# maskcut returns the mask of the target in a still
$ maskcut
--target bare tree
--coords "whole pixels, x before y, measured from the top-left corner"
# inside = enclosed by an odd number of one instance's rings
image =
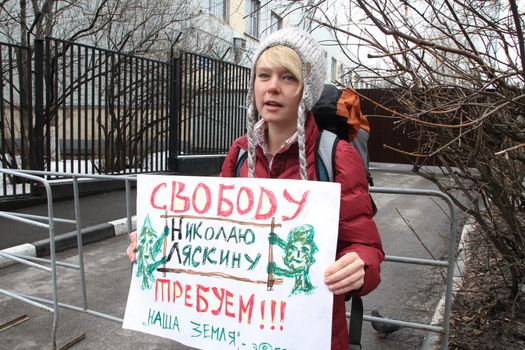
[[[418,140],[418,150],[405,150],[384,145],[413,158],[414,171],[433,182],[442,190],[451,195],[457,206],[474,218],[500,253],[504,264],[494,272],[502,274],[507,282],[509,300],[516,302],[522,297],[525,274],[525,54],[523,29],[524,5],[516,1],[461,1],[449,0],[433,1],[355,0],[350,2],[352,11],[346,22],[337,26],[325,15],[326,11],[315,5],[316,15],[310,19],[314,24],[332,29],[335,37],[354,65],[353,72],[356,76],[389,85],[402,109],[389,112],[400,119],[400,124],[411,125],[419,131],[412,136]],[[436,173],[425,170],[425,165],[438,165],[449,181],[441,181]]]

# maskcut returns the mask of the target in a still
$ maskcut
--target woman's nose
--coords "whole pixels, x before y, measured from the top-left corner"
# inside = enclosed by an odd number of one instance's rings
[[[279,88],[279,82],[278,77],[274,76],[273,76],[269,79],[268,84],[268,89],[271,91],[277,91]]]

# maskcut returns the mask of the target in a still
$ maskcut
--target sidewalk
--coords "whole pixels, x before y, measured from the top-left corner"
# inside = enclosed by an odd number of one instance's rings
[[[114,236],[126,232],[125,224],[116,227],[109,221],[125,218],[125,192],[112,192],[80,199],[84,242],[92,235],[94,241],[104,239],[97,243],[86,245],[84,257],[88,284],[88,307],[100,312],[109,313],[119,318],[123,317],[130,277],[129,263],[125,254],[127,236]],[[448,218],[442,209],[443,204],[425,197],[409,197],[387,194],[373,194],[379,211],[375,219],[382,235],[385,252],[389,255],[429,258],[419,240],[423,242],[436,258],[442,258],[446,253],[446,237],[448,233]],[[414,322],[430,323],[444,287],[438,268],[392,263],[385,263],[382,267],[382,283],[378,289],[364,299],[365,314],[369,315],[371,310],[376,309],[389,318]],[[184,350],[188,348],[167,340],[121,329],[120,323],[73,311],[61,309],[57,337],[60,346],[78,334],[85,333],[87,337],[76,345],[74,349],[129,349],[133,348],[150,349],[167,348]],[[52,314],[0,294],[0,324],[25,313],[30,317],[28,321],[1,333],[5,345],[12,349],[32,349],[49,348]],[[20,265],[14,265],[0,270],[0,288],[7,288],[32,295],[50,298],[50,274]],[[380,338],[367,321],[363,323],[363,347],[369,349],[415,349],[422,343],[427,333],[419,330],[403,329],[385,338]],[[376,187],[436,189],[431,183],[409,173],[406,168],[389,166],[378,169],[378,165],[372,164],[372,171]],[[60,301],[78,305],[81,299],[79,295],[77,271],[59,268]],[[27,243],[35,245],[47,235],[47,230],[28,228],[20,224],[11,226],[6,232],[4,219],[0,219],[0,235],[14,235],[18,238],[24,231],[29,240],[15,244]],[[55,217],[74,218],[71,202],[58,202],[55,207]],[[76,249],[68,249],[57,255],[58,259],[77,263]],[[57,249],[66,237],[64,233],[76,228],[57,226]],[[27,208],[23,212],[40,213],[46,209],[40,206],[36,208]],[[419,239],[407,228],[407,220],[411,224]]]

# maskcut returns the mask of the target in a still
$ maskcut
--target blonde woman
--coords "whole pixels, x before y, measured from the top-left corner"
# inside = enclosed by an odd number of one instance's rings
[[[221,171],[223,177],[241,177],[318,180],[314,159],[319,131],[310,111],[320,97],[325,79],[326,59],[323,51],[318,44],[308,33],[296,28],[287,28],[274,33],[262,42],[255,56],[251,79],[251,86],[248,96],[248,134],[236,140],[229,151]],[[335,155],[335,180],[341,184],[340,217],[336,261],[325,272],[325,283],[334,295],[332,335],[332,350],[348,349],[348,333],[345,316],[345,294],[362,296],[376,288],[380,281],[380,265],[384,257],[380,238],[372,216],[372,208],[364,169],[359,155],[349,143],[342,141],[337,144]],[[247,152],[247,161],[239,164],[238,157],[241,148]],[[257,113],[261,118],[257,122]]]

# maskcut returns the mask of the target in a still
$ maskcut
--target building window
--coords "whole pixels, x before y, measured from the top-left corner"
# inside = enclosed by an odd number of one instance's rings
[[[227,21],[228,17],[227,16],[227,5],[228,1],[226,0],[208,0],[208,4],[209,8],[208,9],[210,14],[225,21]]]
[[[334,82],[337,80],[337,61],[336,59],[332,57],[331,64],[331,81]]]
[[[256,0],[246,0],[246,33],[254,37],[259,37],[259,15],[260,1]]]
[[[344,85],[349,86],[351,82],[350,78],[351,76],[350,70],[348,69],[350,68],[343,64],[341,64],[340,71],[340,77],[341,81]]]
[[[282,18],[274,12],[272,10],[270,21],[271,19],[270,28],[270,33],[276,32],[277,31],[282,28]]]

